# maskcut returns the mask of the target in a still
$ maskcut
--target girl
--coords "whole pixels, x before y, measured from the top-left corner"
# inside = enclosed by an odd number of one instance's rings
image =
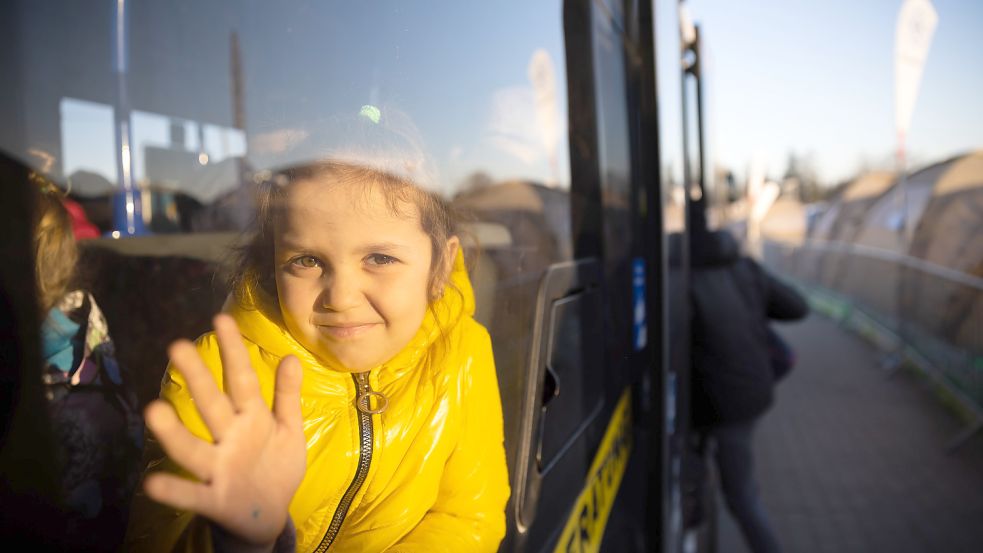
[[[143,423],[136,405],[136,398],[125,386],[106,321],[93,297],[82,290],[73,289],[78,255],[71,215],[63,203],[63,193],[52,183],[37,173],[30,177],[41,188],[34,223],[35,271],[39,304],[43,318],[41,333],[44,362],[42,377],[56,444],[56,461],[60,469],[60,489],[66,513],[66,527],[58,529],[71,543],[82,544],[90,551],[116,551],[122,542],[128,503],[139,475]]]
[[[166,471],[146,477],[145,493],[136,497],[127,540],[134,551],[211,550],[235,541],[240,548],[271,549],[290,549],[291,524],[295,529],[297,551],[376,552],[495,551],[505,533],[504,509],[509,492],[503,444],[502,413],[488,332],[473,320],[474,299],[447,204],[394,171],[349,161],[326,161],[273,174],[261,197],[257,231],[244,253],[225,314],[215,318],[215,333],[172,345],[159,401],[147,408],[147,421],[169,457],[151,463],[151,469]]]

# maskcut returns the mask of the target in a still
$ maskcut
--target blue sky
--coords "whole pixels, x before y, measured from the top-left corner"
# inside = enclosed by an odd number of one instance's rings
[[[853,176],[861,165],[890,168],[896,146],[894,126],[894,33],[901,0],[846,1],[762,0],[739,2],[720,0],[689,0],[690,12],[700,27],[709,52],[710,133],[718,163],[744,174],[752,158],[761,159],[770,175],[779,176],[784,170],[789,150],[811,158],[822,179],[831,183]],[[933,0],[939,19],[926,63],[909,134],[908,155],[912,167],[983,146],[983,2],[976,0]]]
[[[222,153],[208,144],[208,130],[231,127],[229,33],[236,29],[241,41],[250,163],[259,168],[285,164],[290,153],[276,144],[295,139],[317,148],[316,134],[327,132],[333,112],[354,111],[368,102],[392,105],[413,117],[450,187],[477,170],[501,179],[514,177],[563,183],[568,180],[565,142],[560,145],[553,167],[538,142],[529,65],[536,52],[545,51],[555,64],[557,113],[566,112],[565,65],[559,2],[514,2],[508,10],[498,7],[407,8],[398,1],[344,8],[315,2],[274,4],[253,0],[240,10],[223,3],[175,0],[181,9],[153,3],[134,4],[130,94],[132,107],[148,116],[134,122],[135,144],[166,142],[164,120],[205,123],[206,152],[217,161]],[[742,177],[753,159],[759,159],[773,178],[783,173],[789,151],[811,159],[822,180],[830,184],[855,176],[860,166],[891,167],[895,148],[893,92],[894,29],[901,0],[750,1],[688,0],[693,17],[701,26],[707,50],[709,137],[712,159]],[[908,152],[913,167],[983,146],[983,5],[983,0],[934,0],[939,17],[910,131]],[[43,129],[59,99],[78,99],[111,104],[114,80],[108,70],[109,49],[78,50],[92,27],[97,36],[111,37],[107,14],[84,12],[57,20],[35,3],[27,25],[38,30],[23,51],[41,57],[27,61],[33,85],[53,97],[28,106],[29,124]],[[86,103],[62,105],[64,173],[81,168],[96,169],[114,179],[113,141],[93,126],[111,126],[111,112],[99,109],[76,111]],[[663,156],[668,169],[679,173],[678,82],[663,77],[678,74],[676,0],[658,0],[657,33]],[[482,21],[481,25],[433,25],[440,21]],[[143,175],[137,152],[137,177]]]
[[[274,3],[258,0],[236,4],[175,0],[170,3],[134,3],[130,19],[128,93],[132,110],[135,174],[139,181],[144,175],[142,150],[148,146],[168,146],[170,123],[205,129],[204,152],[214,161],[227,156],[208,140],[210,130],[232,130],[230,35],[235,30],[240,44],[249,164],[258,169],[277,167],[314,157],[352,138],[345,133],[344,114],[355,115],[364,104],[377,104],[389,113],[402,113],[412,119],[422,143],[440,170],[442,191],[451,191],[473,173],[481,171],[498,179],[518,178],[561,184],[569,182],[565,140],[565,118],[558,117],[551,144],[539,133],[537,104],[529,67],[533,59],[548,58],[554,70],[555,114],[566,113],[566,97],[563,31],[560,2],[456,3],[408,7],[400,0],[339,5],[316,1]],[[32,72],[29,86],[51,96],[28,108],[30,127],[51,128],[51,104],[61,104],[62,172],[67,176],[77,170],[92,170],[114,181],[116,169],[112,135],[115,76],[108,70],[109,48],[81,54],[72,46],[92,34],[107,40],[112,36],[111,18],[104,12],[59,12],[64,17],[52,18],[42,4],[25,7],[26,26],[33,29],[23,50],[38,56],[24,63]],[[183,146],[187,152],[199,148],[193,130]],[[238,152],[239,136],[226,154]],[[167,183],[168,186],[198,186],[194,183]],[[87,68],[81,78],[73,68]]]

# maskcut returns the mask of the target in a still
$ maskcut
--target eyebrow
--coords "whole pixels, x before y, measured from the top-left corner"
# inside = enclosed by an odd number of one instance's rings
[[[393,242],[374,242],[360,247],[359,250],[367,253],[372,252],[388,253],[403,250],[409,246]]]
[[[310,250],[307,246],[300,243],[300,242],[282,235],[275,237],[274,244],[288,250]]]
[[[358,246],[356,250],[363,253],[377,252],[384,253],[390,253],[402,251],[409,247],[408,245],[395,242],[381,241],[383,242],[374,242]],[[278,241],[281,248],[294,251],[312,251],[312,249],[306,245],[287,237],[281,236]]]

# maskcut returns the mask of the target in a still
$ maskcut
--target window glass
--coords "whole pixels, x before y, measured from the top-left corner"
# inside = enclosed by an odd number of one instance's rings
[[[680,59],[679,3],[674,0],[657,0],[655,4],[656,78],[658,100],[660,173],[667,268],[665,286],[667,317],[664,358],[665,363],[664,396],[666,410],[664,447],[667,478],[663,482],[662,520],[666,531],[663,544],[667,551],[682,547],[682,490],[678,482],[683,470],[683,460],[689,416],[689,330],[688,247],[686,210],[687,198],[684,176],[683,135],[681,64]]]
[[[678,233],[685,228],[685,189],[683,181],[684,162],[682,152],[682,140],[683,132],[680,66],[680,37],[676,2],[672,0],[658,0],[656,4],[655,18],[656,62],[659,109],[659,133],[661,189],[663,194],[664,220],[667,233]]]
[[[10,98],[2,113],[14,123],[0,128],[0,149],[61,187],[78,207],[77,218],[93,231],[81,243],[81,283],[102,306],[121,361],[135,376],[141,404],[156,396],[166,359],[165,345],[176,337],[194,337],[208,329],[211,315],[221,308],[228,292],[223,279],[230,249],[255,218],[255,187],[278,168],[315,161],[347,144],[346,120],[377,117],[399,125],[417,140],[432,170],[427,185],[469,215],[465,240],[473,259],[478,319],[492,335],[504,406],[508,451],[512,456],[538,283],[549,264],[572,258],[565,60],[560,2],[463,3],[451,1],[411,4],[395,1],[340,4],[315,1],[219,1],[131,2],[123,0],[98,7],[72,1],[9,3],[5,9],[14,33],[4,59]],[[627,142],[606,145],[612,206],[625,202]],[[614,104],[621,111],[612,125],[624,126],[623,97]]]
[[[600,175],[603,228],[603,255],[608,288],[607,316],[609,347],[612,352],[624,352],[633,350],[631,340],[631,256],[633,251],[632,198],[632,152],[629,122],[627,81],[622,33],[605,9],[594,8],[594,62],[596,91],[598,140],[598,156]]]

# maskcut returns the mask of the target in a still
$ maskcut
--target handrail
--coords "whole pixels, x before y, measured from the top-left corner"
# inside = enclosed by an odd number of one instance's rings
[[[855,253],[859,255],[884,261],[897,262],[906,266],[929,274],[983,291],[983,278],[908,255],[868,245],[811,238],[800,244],[788,241],[766,239],[765,242],[796,248]]]
[[[967,441],[970,437],[983,430],[983,398],[978,384],[972,384],[973,392],[965,391],[958,382],[967,383],[958,377],[958,373],[973,372],[972,366],[961,364],[961,368],[948,367],[946,363],[939,365],[931,352],[922,351],[906,330],[903,317],[897,330],[883,329],[898,343],[890,357],[892,367],[898,368],[902,359],[908,360],[972,415],[972,421],[947,444],[946,449],[951,452]],[[983,278],[978,277],[901,253],[867,245],[817,239],[808,239],[801,243],[784,240],[764,239],[764,245],[787,249],[794,253],[805,251],[833,252],[870,259],[874,259],[911,268],[936,278],[972,288],[978,294],[983,292]],[[869,306],[870,311],[849,309],[844,314],[833,318],[852,326],[857,313],[863,318],[869,318],[878,310]],[[838,291],[826,289],[820,284],[808,286],[815,293],[827,295],[844,293]],[[863,299],[848,297],[841,301],[863,303]]]

